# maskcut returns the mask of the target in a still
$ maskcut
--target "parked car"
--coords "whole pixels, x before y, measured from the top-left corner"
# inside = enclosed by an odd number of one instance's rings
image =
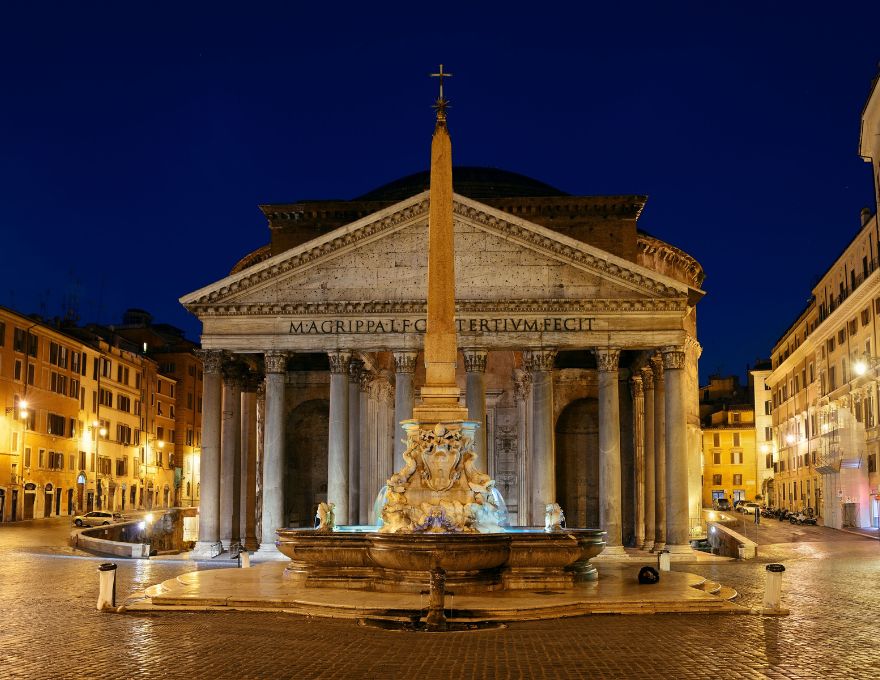
[[[747,502],[743,499],[739,499],[741,500],[736,500],[733,505],[733,510],[737,511],[738,512],[742,512],[742,505],[746,503]]]
[[[719,511],[731,511],[731,504],[728,498],[717,498],[713,500],[713,509]]]
[[[106,511],[93,511],[75,517],[73,522],[77,527],[88,526],[94,526],[107,525],[124,521],[123,516],[118,513],[114,513]]]
[[[755,512],[760,512],[760,507],[757,503],[751,502],[745,502],[740,507],[740,511],[745,514],[755,515]]]

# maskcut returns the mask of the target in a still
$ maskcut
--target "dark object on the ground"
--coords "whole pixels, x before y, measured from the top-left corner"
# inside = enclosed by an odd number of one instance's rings
[[[648,566],[640,568],[638,575],[638,582],[641,584],[655,584],[660,580],[660,575],[658,571],[652,567]]]
[[[698,539],[690,541],[691,548],[695,550],[700,551],[707,553],[712,553],[712,546],[710,542],[706,539]]]

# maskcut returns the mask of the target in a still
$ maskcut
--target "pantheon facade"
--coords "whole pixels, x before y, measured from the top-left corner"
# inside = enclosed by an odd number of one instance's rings
[[[530,178],[492,168],[454,168],[456,311],[459,353],[458,380],[470,418],[480,423],[477,446],[480,461],[504,496],[513,525],[543,525],[545,504],[559,501],[570,525],[607,528],[609,552],[626,545],[652,548],[685,546],[700,517],[701,470],[698,401],[696,310],[704,274],[699,264],[684,251],[638,229],[646,196],[572,196]],[[204,378],[199,551],[214,553],[236,543],[270,552],[279,526],[311,526],[318,502],[335,502],[338,524],[374,524],[374,502],[386,479],[402,464],[403,434],[398,421],[410,418],[424,380],[422,348],[426,317],[428,172],[411,175],[351,201],[313,201],[260,207],[268,220],[270,243],[241,259],[229,276],[180,299],[203,323]]]

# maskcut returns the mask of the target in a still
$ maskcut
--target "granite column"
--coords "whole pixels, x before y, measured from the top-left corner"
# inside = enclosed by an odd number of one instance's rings
[[[202,429],[199,480],[199,539],[194,551],[197,556],[213,556],[217,552],[215,547],[220,541],[219,521],[220,513],[220,455],[222,400],[222,352],[215,350],[205,350],[200,353],[203,364]]]
[[[646,534],[642,549],[649,551],[653,549],[656,529],[655,522],[655,451],[654,439],[655,431],[654,414],[655,408],[654,375],[650,366],[641,370],[644,392],[644,456],[645,520]]]
[[[634,471],[635,529],[635,547],[639,548],[644,544],[646,531],[645,526],[645,476],[644,453],[644,387],[640,373],[635,373],[630,380],[633,405]]]
[[[541,523],[545,515],[547,505],[556,502],[555,476],[555,462],[553,410],[553,366],[557,350],[543,348],[524,352],[524,361],[531,374],[532,382],[532,407],[533,411],[530,466],[532,474],[531,505],[530,518],[532,522]]]
[[[349,453],[349,415],[348,374],[350,353],[335,351],[328,353],[330,369],[330,394],[329,417],[327,491],[327,502],[335,504],[335,518],[337,524],[344,525],[349,523],[348,501]]]
[[[687,433],[685,405],[685,353],[683,347],[671,346],[662,349],[665,376],[666,464],[667,525],[666,548],[672,552],[691,553],[689,536],[688,477],[687,454]]]
[[[666,539],[667,498],[666,491],[666,432],[665,409],[665,386],[662,359],[659,355],[655,355],[651,360],[654,376],[654,434],[655,488],[655,539],[653,551],[658,552],[665,549]]]
[[[475,432],[474,446],[478,463],[484,470],[488,469],[487,450],[486,415],[486,379],[485,379],[488,351],[481,349],[464,349],[463,353],[466,373],[466,404],[468,411],[468,419],[479,424]]]
[[[257,380],[254,375],[250,374],[246,378],[242,388],[241,431],[241,493],[240,516],[240,542],[249,550],[256,550],[258,546],[255,529],[256,513],[256,458]]]
[[[621,470],[619,406],[618,367],[620,350],[611,348],[595,349],[598,373],[599,462],[599,494],[600,526],[607,532],[605,554],[625,554],[622,543]]]
[[[285,441],[285,391],[287,356],[284,352],[272,352],[265,355],[265,416],[264,431],[262,532],[260,550],[266,552],[278,552],[275,544],[276,530],[286,526],[284,491]]]
[[[361,515],[360,509],[360,390],[359,383],[363,362],[353,358],[349,363],[348,404],[348,437],[349,451],[348,455],[349,471],[349,492],[348,496],[349,520],[352,524],[365,524],[367,521],[366,517]]]
[[[414,396],[413,379],[418,353],[414,351],[398,351],[393,353],[395,365],[394,439],[394,452],[393,471],[396,472],[404,468],[403,453],[406,448],[406,435],[400,423],[404,420],[412,419],[413,415]]]
[[[221,440],[220,531],[220,537],[224,547],[228,548],[239,540],[241,485],[241,398],[243,378],[242,367],[238,364],[232,363],[225,366],[223,382],[223,402]]]

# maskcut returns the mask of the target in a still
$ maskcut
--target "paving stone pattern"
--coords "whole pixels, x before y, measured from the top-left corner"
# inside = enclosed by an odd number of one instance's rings
[[[79,556],[61,546],[67,523],[40,527],[34,522],[0,529],[0,677],[5,678],[410,678],[451,680],[509,678],[710,678],[718,680],[753,678],[872,678],[880,672],[878,613],[880,609],[880,541],[835,533],[836,540],[762,546],[760,560],[687,568],[740,590],[744,603],[759,607],[766,563],[779,560],[786,565],[784,594],[792,615],[784,618],[730,615],[595,616],[555,621],[514,623],[508,629],[446,634],[409,633],[360,627],[353,622],[303,618],[282,614],[191,613],[142,616],[96,613],[98,559]],[[193,564],[119,560],[118,597],[193,568]]]

